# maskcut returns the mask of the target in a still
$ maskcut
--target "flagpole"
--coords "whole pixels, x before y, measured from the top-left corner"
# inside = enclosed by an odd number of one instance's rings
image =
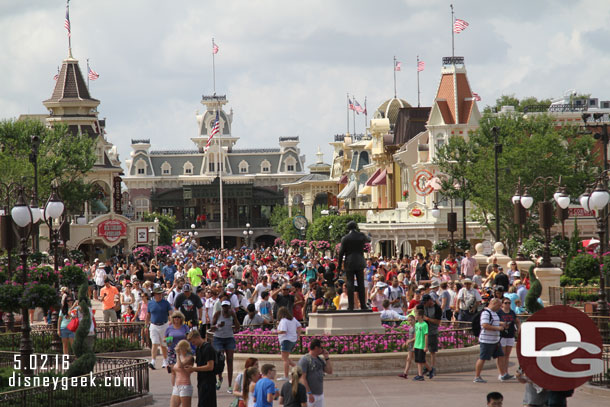
[[[420,90],[419,73],[420,73],[419,66],[419,56],[417,56],[417,93],[418,107],[420,107]]]
[[[397,96],[396,85],[396,58],[394,55],[393,61],[393,65],[394,83],[394,98],[398,97]]]
[[[223,192],[223,188],[222,175],[224,167],[224,161],[221,166],[222,154],[222,147],[220,142],[220,138],[222,135],[222,131],[219,127],[219,132],[217,136],[217,143],[218,149],[217,156],[218,158],[216,163],[219,180],[220,207],[220,231],[221,249],[224,249],[224,211]]]
[[[89,58],[87,58],[87,75],[86,73],[87,79],[87,90],[89,90],[89,75],[90,69],[89,62]]]
[[[212,52],[213,60],[213,89],[214,95],[216,94],[215,87],[215,58],[214,47],[215,43],[214,42],[214,38],[212,38],[212,42],[213,48],[212,46],[213,54]]]
[[[451,26],[452,44],[452,57],[454,57],[454,23],[455,25],[454,16],[454,11],[453,6],[454,5],[450,4],[451,12]]]
[[[70,30],[68,34],[69,50],[69,58],[72,58],[71,47],[71,27]],[[69,16],[69,0],[67,0],[67,13],[66,11],[68,18]],[[71,26],[71,21],[70,23],[70,28]]]
[[[346,108],[347,118],[347,134],[349,134],[349,93],[347,93],[346,101],[346,105],[347,109]]]
[[[353,112],[353,131],[354,135],[356,134],[355,123],[356,123],[355,118],[356,112],[354,107]],[[355,104],[355,100],[356,102],[355,98],[353,103]]]
[[[365,106],[364,105],[365,126],[364,125],[365,130],[365,134],[366,136],[366,131],[368,123],[367,112],[367,97],[365,96],[364,104]]]

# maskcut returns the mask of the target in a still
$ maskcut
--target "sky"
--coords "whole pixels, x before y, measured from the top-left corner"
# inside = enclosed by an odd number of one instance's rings
[[[439,83],[442,56],[451,56],[451,2],[440,0],[349,0],[253,0],[247,1],[71,0],[72,55],[80,61],[81,71],[86,74],[86,59],[101,77],[90,84],[91,96],[101,101],[99,118],[106,118],[107,139],[117,146],[123,165],[131,152],[130,139],[151,138],[152,150],[194,148],[191,138],[197,136],[196,111],[202,112],[201,95],[213,93],[212,68],[212,36],[220,48],[216,58],[216,93],[226,95],[234,112],[233,135],[240,138],[235,148],[277,147],[280,136],[299,136],[301,152],[307,156],[306,165],[312,164],[319,145],[327,162],[331,161],[333,135],[346,132],[346,93],[353,95],[362,106],[366,97],[370,120],[375,108],[394,95],[393,57],[402,62],[402,71],[396,72],[398,96],[417,106],[416,56],[427,64],[420,76],[421,106],[431,105]],[[464,56],[471,88],[481,96],[480,109],[508,93],[518,97],[559,98],[570,89],[604,100],[610,100],[610,30],[607,26],[610,3],[592,0],[572,1],[522,1],[454,0],[455,17],[469,22],[467,29],[455,36],[455,55]],[[17,118],[20,114],[47,113],[41,101],[50,97],[54,85],[53,76],[68,54],[67,32],[64,27],[65,0],[0,0],[0,46],[3,62],[0,66],[0,119]],[[356,132],[362,133],[365,125],[364,116],[356,116]]]

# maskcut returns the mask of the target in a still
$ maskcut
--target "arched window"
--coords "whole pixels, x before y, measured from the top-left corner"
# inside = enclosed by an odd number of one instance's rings
[[[161,167],[162,173],[162,175],[171,175],[171,166],[167,161],[163,163]]]
[[[139,159],[136,163],[136,174],[139,175],[146,175],[146,171],[147,165],[146,161],[142,159]]]
[[[238,168],[239,166],[239,173],[248,173],[249,167],[249,163],[244,160],[243,160],[239,163]]]
[[[193,164],[189,161],[188,161],[184,164],[183,169],[183,174],[186,175],[193,175]]]
[[[135,215],[138,220],[142,218],[143,214],[148,213],[149,211],[149,200],[146,198],[136,198],[134,204],[135,202]]]
[[[285,171],[288,172],[294,172],[296,168],[296,160],[292,155],[284,160],[285,167]]]
[[[269,161],[265,159],[265,160],[262,161],[261,166],[261,172],[264,173],[270,173],[271,171],[271,165]]]

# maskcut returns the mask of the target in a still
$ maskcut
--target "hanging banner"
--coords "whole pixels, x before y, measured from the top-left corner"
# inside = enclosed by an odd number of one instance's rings
[[[122,178],[119,176],[115,176],[113,180],[113,196],[114,206],[113,204],[114,213],[118,214],[122,214],[122,197],[121,188]]]

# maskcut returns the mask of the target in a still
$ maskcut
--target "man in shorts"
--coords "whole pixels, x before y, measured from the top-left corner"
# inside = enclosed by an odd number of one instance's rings
[[[442,309],[433,299],[430,294],[423,295],[421,305],[416,308],[420,309],[424,311],[424,315],[423,319],[428,325],[428,350],[430,354],[430,367],[427,371],[430,379],[432,379],[436,374],[435,364],[436,354],[438,351],[438,330],[442,317]]]
[[[172,310],[170,303],[163,298],[164,289],[160,287],[153,288],[153,299],[148,302],[148,306],[145,324],[145,332],[148,331],[152,343],[151,350],[151,360],[149,364],[150,368],[155,370],[155,362],[160,344],[163,357],[163,361],[162,368],[167,367],[167,346],[165,340],[165,333],[169,323],[169,315]]]
[[[480,376],[486,360],[491,360],[492,356],[495,359],[503,355],[502,348],[500,344],[500,332],[505,329],[505,323],[501,321],[497,313],[500,309],[502,305],[502,300],[495,298],[490,301],[489,306],[482,311],[480,318],[481,331],[479,335],[480,353],[479,359],[476,363],[475,368],[475,383],[486,383],[486,381]]]
[[[100,291],[100,300],[103,305],[103,312],[104,322],[117,322],[117,315],[115,309],[116,304],[115,303],[119,293],[117,288],[111,285],[110,281],[107,276],[104,281],[104,287]]]

